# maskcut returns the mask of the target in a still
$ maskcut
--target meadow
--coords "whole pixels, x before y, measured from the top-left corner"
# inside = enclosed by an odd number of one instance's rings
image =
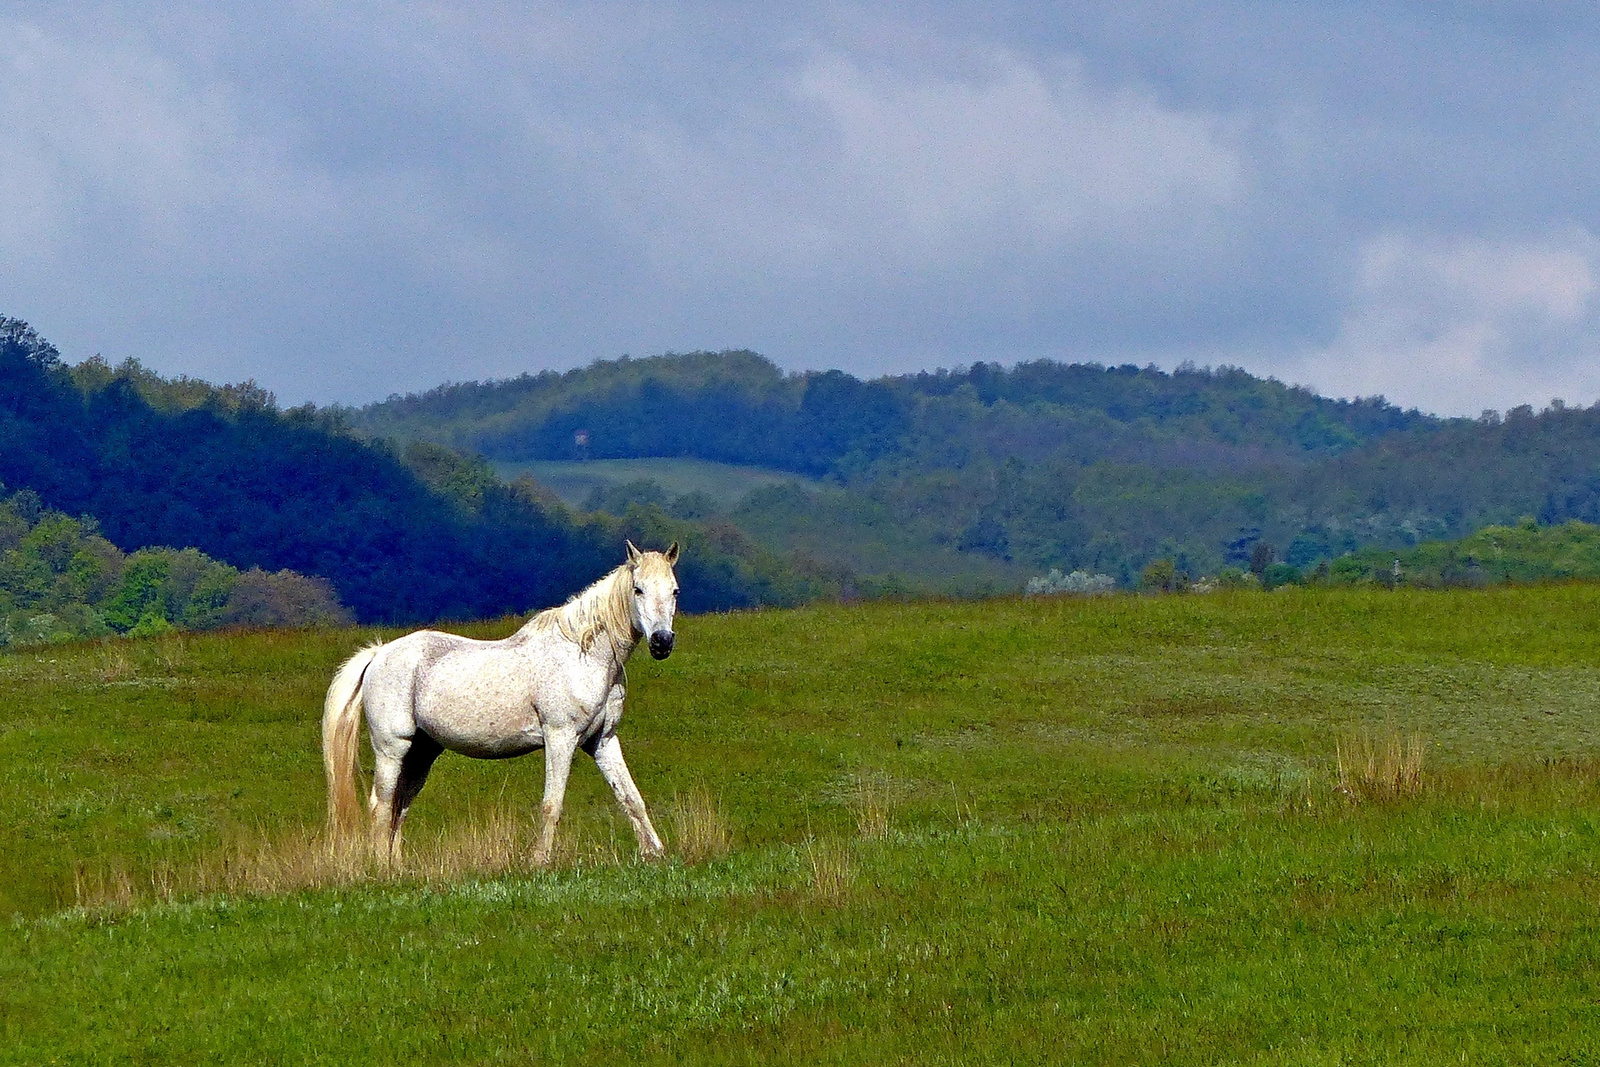
[[[567,505],[580,508],[595,490],[603,491],[639,481],[654,481],[671,498],[699,493],[705,495],[720,509],[728,509],[753,490],[793,482],[812,485],[814,480],[790,472],[686,458],[642,458],[574,461],[499,461],[492,464],[497,475],[508,480],[527,474],[556,493]]]
[[[0,657],[0,1062],[557,1063],[1587,1063],[1600,1043],[1600,586],[1572,585],[1447,591],[1293,588],[1180,596],[816,605],[796,610],[681,617],[672,659],[633,662],[623,746],[673,858],[643,865],[593,766],[575,764],[558,864],[532,871],[519,860],[543,777],[538,757],[489,764],[445,757],[412,812],[408,869],[381,876],[314,864],[323,803],[317,736],[321,694],[337,661],[375,634],[368,629],[192,635],[65,645]],[[510,631],[505,620],[464,628],[482,637]]]

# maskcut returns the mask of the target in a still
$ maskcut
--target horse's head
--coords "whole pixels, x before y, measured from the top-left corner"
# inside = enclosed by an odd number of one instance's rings
[[[628,562],[633,582],[630,596],[635,632],[647,638],[650,654],[657,659],[664,659],[671,653],[674,642],[673,624],[678,587],[673,568],[679,554],[678,542],[673,542],[666,552],[641,552],[628,540],[627,544]]]

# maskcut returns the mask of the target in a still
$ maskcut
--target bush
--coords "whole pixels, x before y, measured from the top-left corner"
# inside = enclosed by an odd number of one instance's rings
[[[253,567],[236,578],[226,604],[219,613],[218,620],[222,626],[259,628],[349,625],[354,621],[350,614],[339,602],[330,584],[320,577],[310,577],[286,570],[270,573]]]
[[[226,626],[272,627],[345,624],[353,620],[326,581],[290,572],[240,571],[193,548],[144,548],[126,555],[99,534],[93,518],[76,519],[42,507],[36,495],[24,490],[0,501],[0,648],[53,643],[119,634],[136,637],[157,635],[179,629],[206,630]]]
[[[1166,593],[1182,591],[1188,586],[1187,576],[1179,571],[1175,561],[1170,558],[1162,558],[1149,562],[1141,573],[1139,584],[1140,589],[1147,592],[1159,592]]]
[[[1287,563],[1277,562],[1267,565],[1262,572],[1260,578],[1263,587],[1270,590],[1284,585],[1300,583],[1302,577],[1299,569]]]
[[[1029,578],[1024,591],[1026,596],[1063,594],[1100,595],[1113,592],[1116,587],[1116,579],[1109,575],[1076,570],[1064,575],[1057,569],[1053,568],[1045,575]]]

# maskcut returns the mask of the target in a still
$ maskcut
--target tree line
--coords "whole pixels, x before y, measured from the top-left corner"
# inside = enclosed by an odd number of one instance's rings
[[[1373,397],[1339,401],[1234,368],[1159,368],[1031,361],[1008,368],[990,364],[862,381],[840,372],[787,374],[752,352],[728,352],[598,362],[580,370],[453,385],[343,413],[358,431],[404,439],[429,439],[498,459],[687,457],[768,467],[822,480],[755,494],[715,514],[701,501],[671,499],[643,480],[595,494],[590,504],[619,514],[631,504],[652,502],[697,518],[724,518],[776,550],[814,553],[822,564],[865,575],[922,567],[921,587],[1003,588],[1052,569],[1109,574],[1131,589],[1151,560],[1168,559],[1190,576],[1244,569],[1259,546],[1270,548],[1281,565],[1303,569],[1370,546],[1390,551],[1533,515],[1543,524],[1600,520],[1600,407],[1522,407],[1473,419],[1438,419]]]
[[[683,606],[688,611],[795,602],[817,594],[820,586],[738,532],[683,522],[652,508],[621,516],[574,516],[530,483],[505,484],[469,460],[415,454],[351,436],[333,414],[307,407],[282,411],[254,384],[220,388],[189,379],[165,380],[130,361],[114,368],[96,359],[71,366],[24,322],[0,319],[0,483],[33,492],[45,509],[92,518],[97,535],[124,553],[155,545],[190,548],[241,571],[290,572],[324,579],[354,616],[364,622],[406,623],[518,613],[559,602],[623,560],[624,537],[649,545],[675,538],[684,543]]]

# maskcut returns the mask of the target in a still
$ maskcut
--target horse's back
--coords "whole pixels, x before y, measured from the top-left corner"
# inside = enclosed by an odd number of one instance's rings
[[[503,758],[524,754],[542,746],[544,738],[538,710],[538,672],[530,671],[521,641],[481,641],[427,629],[404,636],[384,648],[383,674],[394,690],[382,696],[395,702],[410,726],[424,732],[446,748],[477,758]]]

